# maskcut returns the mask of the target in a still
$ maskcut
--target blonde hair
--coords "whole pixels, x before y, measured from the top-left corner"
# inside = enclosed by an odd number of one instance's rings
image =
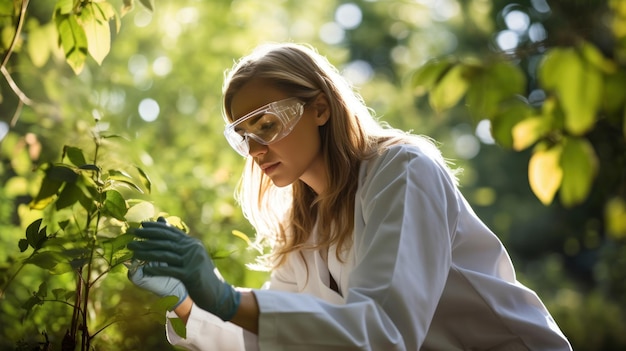
[[[390,145],[402,143],[418,144],[445,166],[445,161],[436,147],[428,138],[409,134],[377,122],[372,113],[361,97],[331,63],[308,45],[288,43],[261,45],[250,54],[239,60],[227,74],[223,85],[223,103],[225,119],[229,122],[233,119],[230,113],[233,96],[250,80],[260,78],[293,96],[308,101],[321,93],[326,95],[330,108],[329,122],[319,128],[322,143],[321,150],[328,174],[325,194],[317,194],[306,184],[299,180],[283,188],[276,187],[261,171],[252,158],[248,157],[236,194],[244,214],[257,231],[257,240],[267,244],[272,248],[271,265],[277,266],[283,263],[287,254],[303,249],[326,249],[332,245],[337,245],[337,258],[341,260],[341,253],[350,247],[354,222],[354,211],[358,174],[361,162],[372,157]],[[310,238],[315,229],[319,235],[314,243]]]

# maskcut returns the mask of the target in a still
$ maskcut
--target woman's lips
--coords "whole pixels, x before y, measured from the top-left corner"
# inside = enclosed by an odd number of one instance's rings
[[[271,173],[273,171],[277,168],[280,163],[278,161],[277,163],[265,164],[264,164],[260,166],[264,173],[267,174]]]

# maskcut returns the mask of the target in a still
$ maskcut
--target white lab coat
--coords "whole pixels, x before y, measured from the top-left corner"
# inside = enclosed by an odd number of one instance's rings
[[[194,350],[269,350],[273,351],[360,350],[571,350],[570,345],[536,294],[517,281],[511,261],[501,242],[478,218],[463,197],[444,168],[416,146],[402,145],[392,147],[380,156],[361,165],[355,208],[354,241],[349,252],[344,254],[344,263],[337,260],[334,247],[330,248],[326,262],[318,251],[290,255],[286,263],[272,273],[269,288],[255,291],[260,310],[258,337],[193,306],[188,322],[186,339],[180,338],[168,323],[167,332],[169,342]],[[329,288],[329,271],[336,280],[340,294]]]

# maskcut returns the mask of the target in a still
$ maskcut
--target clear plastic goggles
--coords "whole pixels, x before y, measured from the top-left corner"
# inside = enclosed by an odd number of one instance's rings
[[[278,141],[288,135],[293,129],[303,115],[305,103],[298,98],[292,97],[267,104],[257,109],[229,124],[225,128],[224,134],[230,145],[240,154],[245,157],[249,155],[249,138],[261,144],[268,145]]]

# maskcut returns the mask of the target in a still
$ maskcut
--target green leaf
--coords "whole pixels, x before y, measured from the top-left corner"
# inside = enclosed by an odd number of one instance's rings
[[[42,299],[46,298],[47,296],[47,284],[45,281],[40,284],[40,285],[37,292],[34,294],[38,297]]]
[[[84,31],[86,37],[89,53],[100,66],[104,59],[108,54],[110,50],[111,40],[111,36],[109,22],[109,18],[105,18],[103,13],[97,3],[89,2],[91,3],[86,4],[77,19]]]
[[[127,244],[134,240],[134,235],[130,234],[123,234],[115,237],[103,240],[102,245],[105,251],[104,255],[110,263],[111,261],[112,263],[115,253],[125,248]]]
[[[52,292],[56,300],[60,300],[65,299],[65,295],[67,292],[66,290],[61,288],[56,288],[58,289],[52,289]]]
[[[455,106],[467,91],[468,87],[468,82],[464,76],[465,67],[459,64],[454,66],[449,70],[445,74],[433,88],[429,96],[429,101],[432,108],[438,113]]]
[[[65,265],[65,269],[57,271],[56,275],[57,274],[68,272],[72,270],[76,270],[86,265],[89,261],[89,259],[85,257],[79,257],[71,260],[70,260],[69,264]]]
[[[93,164],[85,164],[81,166],[80,165],[79,169],[84,170],[92,171],[97,172],[99,172],[101,169],[97,166]]]
[[[76,294],[76,291],[72,290],[68,291],[67,291],[64,297],[66,301],[67,301],[74,298]]]
[[[146,172],[142,169],[136,166],[135,168],[136,168],[140,175],[140,180],[145,188],[146,188],[149,194],[151,191],[151,181],[149,177]]]
[[[560,100],[565,116],[565,128],[574,135],[582,135],[593,127],[600,104],[603,91],[602,75],[598,68],[584,60],[574,48],[559,48],[551,51],[547,54],[539,71],[539,76],[545,88],[554,91]]]
[[[67,183],[59,195],[55,204],[57,211],[71,206],[79,200],[83,196],[84,196],[82,192],[78,186],[74,183]]]
[[[87,56],[88,48],[87,37],[83,29],[79,24],[75,15],[71,14],[63,14],[58,11],[56,16],[55,16],[57,29],[61,46],[63,49],[67,62],[73,70],[75,74],[79,74],[83,70]]]
[[[153,308],[157,310],[158,311],[164,311],[172,308],[178,301],[178,297],[176,296],[164,296],[166,297],[159,298],[154,305]]]
[[[154,217],[156,212],[154,205],[151,203],[146,201],[142,201],[129,208],[125,216],[127,221],[130,222],[139,223],[150,219]]]
[[[90,210],[91,207],[94,201],[101,201],[101,192],[98,185],[94,181],[91,177],[81,173],[79,180],[77,182],[78,186],[81,188],[83,195],[79,200],[85,209]]]
[[[43,244],[47,238],[46,227],[39,229],[43,219],[38,219],[33,222],[27,227],[26,232],[26,239],[29,245],[36,250],[40,249]]]
[[[73,10],[73,0],[57,0],[55,8],[55,12],[58,14],[67,15],[65,14],[70,14]]]
[[[466,97],[466,102],[469,109],[476,120],[480,120],[486,118],[492,118],[497,112],[502,102],[516,97],[516,95],[523,94],[526,86],[525,76],[517,66],[507,62],[498,62],[481,70],[469,80],[469,86]]]
[[[33,255],[24,261],[27,264],[33,264],[39,267],[44,269],[49,270],[53,269],[58,263],[64,260],[64,256],[59,253],[51,251],[45,251],[41,252],[37,252]]]
[[[134,5],[134,0],[123,0],[123,4],[120,15],[123,17],[133,9]]]
[[[412,85],[415,90],[415,94],[419,96],[423,95],[430,91],[441,78],[444,73],[453,65],[454,59],[452,58],[448,58],[441,60],[433,60],[429,61],[420,67],[412,76]]]
[[[119,32],[121,25],[121,21],[114,7],[111,3],[107,2],[96,2],[95,5],[101,13],[102,18],[106,19],[108,21],[115,20],[116,28],[115,26],[116,33],[120,33]]]
[[[598,165],[597,157],[590,142],[582,138],[566,138],[560,160],[560,165],[563,171],[563,178],[560,190],[560,198],[565,207],[570,207],[580,203],[586,199],[591,189]]]
[[[58,224],[61,229],[64,230],[66,229],[70,222],[69,220],[61,220],[63,221],[59,221]]]
[[[147,9],[152,12],[154,11],[154,0],[139,0],[142,5]]]
[[[109,172],[108,179],[111,180],[123,183],[127,185],[141,193],[143,193],[143,190],[136,184],[134,182],[131,176],[124,172],[117,170],[109,170]]]
[[[14,3],[11,1],[0,1],[0,16],[14,16],[15,14]]]
[[[551,203],[561,183],[563,176],[563,171],[560,165],[560,160],[563,147],[560,145],[556,145],[550,149],[537,148],[531,157],[529,162],[528,173],[530,186],[533,192],[545,206]]]
[[[516,99],[503,104],[498,112],[491,120],[491,133],[498,144],[507,148],[513,148],[513,129],[516,124],[530,116],[533,112],[532,108],[525,102],[519,99]]]
[[[65,145],[63,149],[63,154],[62,159],[66,156],[72,164],[78,167],[82,166],[86,164],[86,160],[84,155],[82,149],[75,147]]]
[[[39,231],[43,219],[41,218],[34,221],[27,227],[26,231],[26,235],[27,237],[37,235],[37,234]]]
[[[113,257],[113,260],[112,265],[117,265],[121,263],[126,262],[132,259],[134,255],[134,253],[127,249],[126,249],[118,251]]]
[[[39,298],[35,296],[31,296],[29,299],[22,304],[22,308],[26,310],[26,315],[28,315],[34,306],[43,304],[43,301]]]
[[[178,318],[168,318],[174,330],[177,335],[184,339],[186,338],[186,326],[182,319]]]
[[[584,42],[580,45],[579,50],[582,56],[585,60],[593,65],[605,73],[613,73],[616,71],[617,67],[615,63],[612,60],[605,58],[601,51],[595,46],[588,42]]]
[[[20,239],[18,243],[18,245],[21,253],[27,250],[29,246],[28,240],[26,239]]]
[[[620,70],[612,74],[606,75],[604,81],[604,93],[602,102],[604,110],[611,114],[618,114],[623,109],[626,102],[626,71]]]
[[[72,168],[66,165],[62,164],[57,164],[52,166],[46,170],[46,177],[52,180],[63,182],[72,183],[76,182],[78,177],[78,173]]]
[[[109,215],[118,220],[125,221],[125,215],[127,212],[127,205],[124,199],[120,193],[114,190],[108,190],[105,194],[104,208],[105,214]]]
[[[29,205],[31,209],[39,210],[43,209],[49,205],[53,200],[60,188],[63,184],[63,182],[56,180],[52,179],[46,175],[42,182],[39,192]]]

